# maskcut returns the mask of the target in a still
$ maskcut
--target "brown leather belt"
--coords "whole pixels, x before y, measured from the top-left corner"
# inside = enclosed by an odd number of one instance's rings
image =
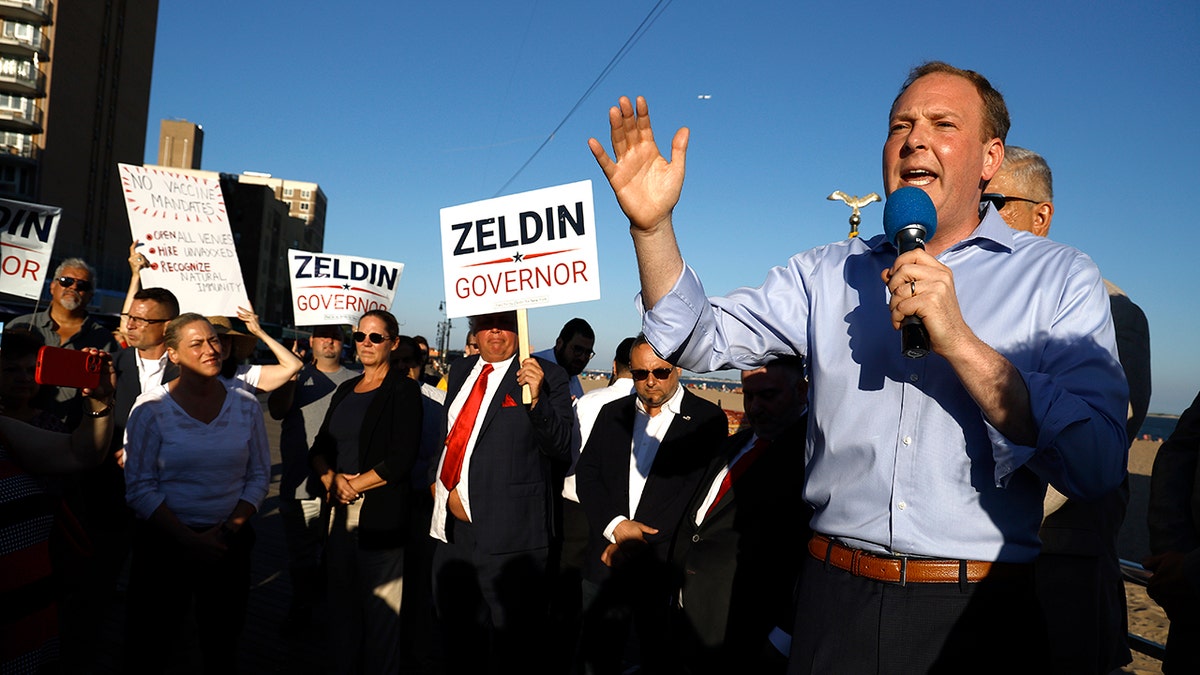
[[[907,583],[975,583],[988,576],[1000,563],[974,561],[882,556],[844,546],[822,535],[814,535],[808,546],[810,554],[815,558],[855,575],[879,581],[902,584]]]

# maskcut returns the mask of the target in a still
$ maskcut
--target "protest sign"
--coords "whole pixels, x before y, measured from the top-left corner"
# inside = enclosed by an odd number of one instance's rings
[[[355,325],[365,312],[375,309],[390,310],[404,264],[352,256],[317,253],[293,249],[288,251],[295,326],[313,326],[327,324],[346,324]]]
[[[591,180],[574,183],[440,209],[440,214],[447,317],[458,317],[498,311],[564,304],[599,299],[600,293]]]
[[[40,298],[47,275],[51,273],[50,261],[61,212],[60,208],[9,200],[0,198],[0,290],[11,295],[36,300]]]
[[[149,268],[141,270],[142,287],[163,287],[172,291],[186,310],[212,316],[235,316],[238,306],[248,307],[249,303],[220,187],[217,181],[164,169],[118,164],[133,239],[143,244],[138,250],[149,262]]]

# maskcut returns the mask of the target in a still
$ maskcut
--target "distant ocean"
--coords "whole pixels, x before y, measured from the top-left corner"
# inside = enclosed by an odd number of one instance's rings
[[[1169,437],[1176,427],[1179,417],[1175,415],[1166,415],[1148,414],[1144,421],[1137,438],[1152,440],[1164,440]],[[687,373],[680,381],[686,385],[706,387],[704,388],[730,391],[740,391],[740,381],[731,377],[698,376],[693,373]],[[608,374],[601,371],[589,371],[584,375],[597,379],[607,379]]]
[[[1139,439],[1148,438],[1150,440],[1165,440],[1174,430],[1178,421],[1178,416],[1149,414],[1144,421],[1138,436]]]

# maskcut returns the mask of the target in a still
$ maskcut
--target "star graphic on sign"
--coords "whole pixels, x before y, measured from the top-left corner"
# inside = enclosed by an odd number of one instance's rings
[[[516,262],[521,262],[524,256],[521,253],[517,252],[513,255],[513,261]]]
[[[343,284],[343,289],[345,290],[349,290],[351,287],[348,283],[347,284]]]

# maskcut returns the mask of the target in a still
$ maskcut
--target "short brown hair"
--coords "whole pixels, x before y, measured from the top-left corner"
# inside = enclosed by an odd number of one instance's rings
[[[992,86],[986,78],[976,71],[958,68],[947,63],[939,61],[929,61],[915,67],[910,71],[892,105],[893,110],[897,100],[917,79],[935,73],[943,73],[964,78],[974,85],[983,102],[984,142],[997,137],[1004,143],[1010,127],[1010,117],[1002,94]]]

